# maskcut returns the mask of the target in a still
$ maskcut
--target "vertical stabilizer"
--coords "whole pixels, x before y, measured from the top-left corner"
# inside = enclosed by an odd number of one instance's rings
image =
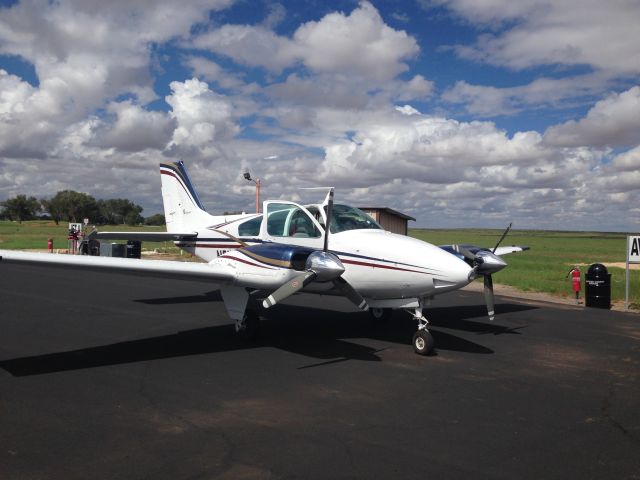
[[[213,219],[203,208],[197,193],[192,184],[182,161],[172,163],[160,163],[160,169],[163,201],[167,228],[167,232],[181,232],[194,231],[208,226]]]

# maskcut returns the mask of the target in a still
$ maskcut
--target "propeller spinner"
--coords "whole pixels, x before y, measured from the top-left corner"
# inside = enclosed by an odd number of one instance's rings
[[[460,245],[453,245],[453,249],[465,257],[469,261],[473,268],[471,274],[474,278],[479,275],[483,275],[484,285],[484,295],[488,313],[489,319],[493,320],[495,316],[493,283],[492,278],[492,274],[501,270],[508,265],[503,259],[495,254],[495,252],[508,233],[512,226],[511,222],[500,238],[496,245],[491,251],[474,247],[468,247]]]

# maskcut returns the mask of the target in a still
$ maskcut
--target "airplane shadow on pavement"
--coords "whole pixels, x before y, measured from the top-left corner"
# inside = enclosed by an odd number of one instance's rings
[[[409,352],[411,338],[416,329],[416,322],[404,312],[395,312],[392,319],[383,324],[373,322],[367,313],[316,309],[283,304],[261,312],[261,337],[254,341],[247,341],[237,335],[233,324],[200,328],[159,336],[75,350],[4,360],[0,361],[0,367],[14,376],[27,376],[187,356],[218,353],[246,349],[272,347],[312,358],[320,362],[298,368],[306,368],[350,360],[365,361],[383,361],[378,353],[388,348],[378,349],[347,340],[352,339],[370,339],[405,345]],[[438,328],[443,328],[479,334],[520,334],[517,328],[509,328],[485,321],[476,321],[469,318],[482,318],[485,306],[473,306],[429,308],[429,317],[437,351],[457,351],[478,354],[492,354],[493,350]],[[200,296],[138,301],[159,305],[174,302],[218,301],[214,291]],[[505,303],[496,305],[500,313],[524,311],[537,307]]]

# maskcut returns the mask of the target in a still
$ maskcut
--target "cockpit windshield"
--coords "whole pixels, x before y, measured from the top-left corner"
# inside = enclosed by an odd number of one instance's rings
[[[365,229],[383,229],[380,225],[368,215],[364,212],[354,207],[340,204],[334,204],[333,207],[330,233],[337,233],[350,230]],[[325,226],[324,219],[316,207],[308,207],[308,209],[315,217],[324,228]],[[324,209],[326,214],[327,207],[325,205]]]

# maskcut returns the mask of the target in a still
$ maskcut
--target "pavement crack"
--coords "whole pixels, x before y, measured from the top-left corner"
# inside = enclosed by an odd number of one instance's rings
[[[603,400],[601,408],[601,414],[613,427],[619,431],[626,437],[630,440],[635,443],[640,444],[640,439],[636,438],[628,429],[614,418],[610,411],[613,404],[615,398],[615,394],[613,385],[610,385],[608,389],[608,394]]]
[[[162,415],[168,419],[168,422],[174,422],[179,428],[183,429],[192,428],[196,430],[203,430],[202,427],[182,416],[172,411],[166,409],[162,407],[149,390],[147,382],[149,374],[150,367],[149,363],[144,367],[144,371],[140,378],[138,390],[139,395],[156,411],[158,415]]]

